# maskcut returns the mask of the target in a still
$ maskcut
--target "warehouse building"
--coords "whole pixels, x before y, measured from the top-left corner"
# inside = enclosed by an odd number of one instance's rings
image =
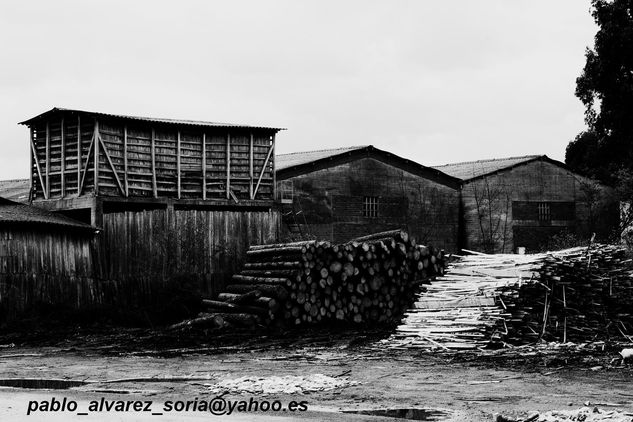
[[[603,240],[609,233],[609,228],[618,220],[617,207],[611,198],[611,189],[592,180],[574,173],[563,163],[542,155],[525,156],[447,164],[434,168],[461,180],[460,206],[461,210],[459,244],[464,248],[491,253],[504,253],[516,251],[520,246],[530,253],[546,248],[552,236],[566,234],[589,240],[593,233]]]
[[[98,303],[103,292],[100,288],[94,276],[94,255],[92,246],[97,231],[91,226],[54,213],[31,206],[0,198],[0,322],[17,314],[45,305],[63,303],[69,307]]]
[[[371,146],[353,147],[277,155],[277,171],[278,197],[283,206],[284,235],[287,239],[308,238],[328,239],[335,242],[342,242],[370,233],[396,228],[406,228],[419,242],[428,243],[450,250],[457,248],[459,188],[460,180],[435,169],[430,168]]]

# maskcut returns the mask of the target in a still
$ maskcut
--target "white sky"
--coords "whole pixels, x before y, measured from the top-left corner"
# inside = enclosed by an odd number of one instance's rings
[[[544,154],[563,161],[565,147],[584,127],[582,105],[574,95],[575,81],[584,64],[584,48],[592,45],[596,27],[589,13],[589,0],[562,0],[344,1],[79,1],[1,1],[0,5],[0,179],[28,177],[28,129],[16,124],[55,106],[123,114],[254,124],[289,128],[277,136],[277,153],[370,144],[426,165],[527,154]]]

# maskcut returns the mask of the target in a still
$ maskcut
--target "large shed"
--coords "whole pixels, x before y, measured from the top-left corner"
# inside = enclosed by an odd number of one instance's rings
[[[610,197],[610,188],[573,172],[563,163],[542,155],[524,156],[454,163],[434,167],[461,180],[461,220],[460,241],[461,247],[492,253],[514,252],[519,247],[525,247],[528,252],[533,252],[547,247],[553,236],[572,235],[588,240],[594,232],[603,237],[608,234],[610,226],[617,221],[617,209]]]
[[[70,216],[103,230],[97,246],[104,257],[98,277],[116,282],[120,303],[137,303],[151,298],[157,289],[176,275],[187,275],[198,280],[203,291],[211,295],[222,287],[225,280],[240,264],[248,245],[275,241],[278,236],[280,220],[278,211],[273,207],[275,184],[275,136],[280,128],[199,121],[130,116],[61,108],[54,108],[21,123],[30,128],[30,195],[33,205]]]
[[[101,292],[94,276],[94,263],[95,257],[92,246],[96,230],[91,226],[54,213],[31,206],[0,198],[0,321],[43,304],[63,304],[72,307],[100,302]]]
[[[450,250],[457,248],[459,188],[460,180],[436,170],[371,146],[356,146],[343,148],[277,155],[277,174],[279,198],[284,205],[284,233],[287,238],[312,237],[340,242],[370,233],[396,228],[405,228],[420,241]]]

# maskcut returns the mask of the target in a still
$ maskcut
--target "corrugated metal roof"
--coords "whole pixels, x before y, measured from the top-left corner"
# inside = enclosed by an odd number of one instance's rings
[[[525,156],[511,157],[495,159],[481,160],[448,164],[432,167],[454,177],[464,180],[468,180],[492,173],[527,162],[535,160],[547,156],[541,155],[527,155]]]
[[[32,206],[11,201],[4,198],[0,198],[0,224],[42,224],[89,230],[95,230],[92,226],[72,219],[63,215],[55,213]]]
[[[127,120],[132,120],[157,123],[179,125],[201,126],[206,127],[237,128],[258,129],[276,130],[274,131],[285,130],[285,128],[278,128],[262,126],[256,126],[240,124],[203,121],[147,117],[123,115],[89,111],[56,107],[55,108],[22,122],[20,124],[28,125],[34,121],[52,113],[70,113],[96,116],[101,117],[113,118]]]
[[[283,154],[279,154],[275,156],[275,166],[276,170],[281,170],[292,167],[339,155],[348,152],[363,149],[368,147],[368,145],[357,146],[318,150]]]
[[[29,201],[29,197],[30,185],[29,179],[15,179],[13,180],[8,180],[0,181],[0,197],[10,200],[18,202],[25,203]]]

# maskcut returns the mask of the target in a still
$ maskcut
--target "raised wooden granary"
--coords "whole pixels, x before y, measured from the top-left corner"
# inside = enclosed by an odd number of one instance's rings
[[[204,294],[213,294],[223,287],[224,281],[239,267],[249,245],[274,242],[279,237],[280,213],[274,206],[275,184],[275,136],[280,128],[185,120],[139,117],[56,108],[22,122],[30,128],[30,198],[32,205],[69,216],[99,229],[95,244],[102,258],[95,267],[95,279],[115,285],[116,295],[96,302],[114,301],[134,304],[152,299],[159,288],[175,278],[195,280]]]
[[[269,207],[274,199],[274,140],[279,128],[196,121],[127,116],[58,108],[54,108],[21,123],[30,128],[31,160],[31,197],[39,206],[57,210],[91,210],[91,224],[98,226],[102,223],[101,208],[105,203],[118,204],[174,204],[192,206],[207,205]],[[83,215],[73,215],[84,220]]]

